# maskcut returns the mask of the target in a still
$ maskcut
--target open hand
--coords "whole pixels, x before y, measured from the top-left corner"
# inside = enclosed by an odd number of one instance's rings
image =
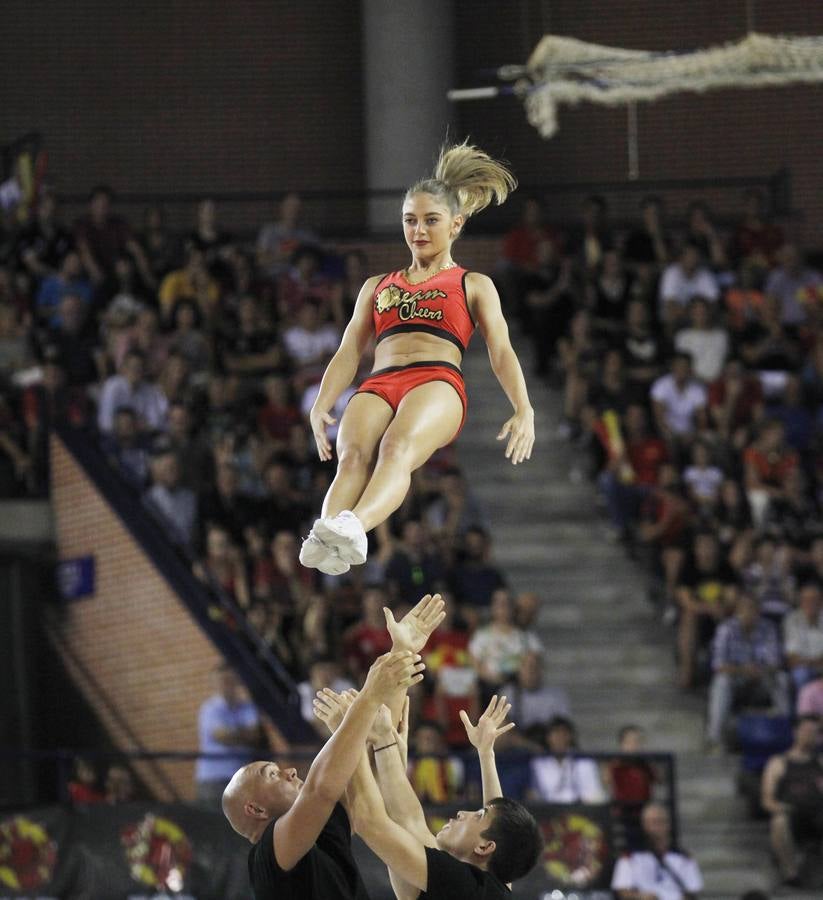
[[[349,690],[339,694],[330,688],[322,688],[317,694],[313,702],[313,710],[315,717],[324,722],[329,729],[330,733],[334,733],[343,720],[345,714],[357,695],[357,691]]]
[[[499,441],[509,437],[505,453],[505,457],[515,465],[530,458],[535,438],[534,425],[534,410],[530,407],[522,412],[517,412],[504,423],[497,437]]]
[[[466,730],[467,736],[471,744],[480,752],[487,752],[493,750],[494,744],[498,737],[515,727],[515,722],[502,725],[511,707],[505,696],[494,695],[489,703],[486,710],[480,717],[476,726],[472,724],[465,710],[460,710],[460,716]]]
[[[406,650],[384,654],[373,663],[369,670],[361,693],[368,695],[381,703],[389,704],[397,691],[418,683],[423,679],[423,672],[425,665],[421,660],[420,655]]]
[[[310,424],[316,444],[320,460],[327,461],[332,458],[332,450],[331,443],[326,432],[326,428],[335,424],[337,420],[326,412],[312,409],[310,413]]]
[[[444,604],[440,594],[427,594],[397,623],[392,612],[387,606],[383,608],[387,626],[392,639],[393,650],[406,650],[418,653],[422,650],[431,634],[445,617]]]

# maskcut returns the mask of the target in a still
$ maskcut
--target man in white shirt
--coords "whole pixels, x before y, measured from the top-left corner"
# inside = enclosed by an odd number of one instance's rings
[[[705,387],[698,381],[692,377],[692,366],[690,354],[680,352],[675,354],[672,360],[670,373],[659,378],[652,385],[651,394],[656,422],[661,437],[669,443],[678,442],[688,442],[694,437],[696,432],[705,428],[707,424],[706,412],[708,397]]]
[[[604,803],[607,798],[595,760],[577,757],[573,752],[576,744],[574,723],[564,716],[555,716],[547,726],[546,739],[549,751],[548,755],[531,759],[532,794],[536,799],[552,803]]]
[[[795,687],[798,691],[807,683],[823,675],[823,596],[817,582],[808,582],[801,586],[798,597],[798,608],[789,613],[783,622],[784,650]]]
[[[693,244],[686,244],[677,261],[667,266],[662,275],[659,291],[659,300],[661,316],[665,322],[674,324],[683,318],[688,304],[694,295],[704,297],[710,302],[717,302],[720,292],[716,278],[709,269],[702,265],[700,249]]]
[[[104,383],[101,393],[98,411],[98,426],[101,432],[108,434],[113,430],[115,412],[123,406],[134,410],[141,431],[152,431],[165,430],[167,423],[168,400],[159,388],[144,379],[145,371],[145,356],[139,351],[134,349],[127,352],[121,365],[120,374],[109,377]]]
[[[689,900],[696,897],[704,885],[698,864],[686,854],[671,847],[670,817],[666,808],[656,803],[648,803],[641,812],[641,823],[647,843],[647,849],[626,854],[618,860],[613,873],[611,887],[620,900]]]
[[[694,374],[706,384],[713,382],[722,374],[723,367],[730,348],[728,333],[725,329],[712,324],[710,303],[704,298],[697,296],[692,298],[689,305],[689,326],[677,332],[674,342],[676,350],[690,354],[692,358]]]

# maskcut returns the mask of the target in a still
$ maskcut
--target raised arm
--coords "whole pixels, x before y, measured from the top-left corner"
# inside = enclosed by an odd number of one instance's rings
[[[376,713],[385,700],[399,687],[418,682],[423,677],[420,673],[423,666],[415,655],[408,652],[381,656],[371,667],[363,689],[351,704],[341,724],[314,760],[297,799],[289,811],[278,819],[273,832],[275,857],[283,870],[290,870],[313,845],[347,786],[358,763]]]
[[[322,379],[320,389],[310,413],[310,421],[320,459],[326,461],[332,459],[331,444],[326,433],[326,427],[336,422],[328,413],[340,395],[351,383],[355,377],[360,359],[373,330],[372,313],[373,293],[379,281],[378,277],[372,277],[365,282],[358,296],[352,317],[344,332],[340,346],[329,362]]]
[[[486,342],[492,369],[514,409],[514,415],[505,422],[498,435],[498,440],[509,437],[505,453],[506,457],[516,464],[530,458],[534,440],[534,411],[531,405],[523,372],[510,340],[508,327],[502,312],[499,295],[491,279],[479,273],[469,273],[466,277],[467,301],[474,318]]]
[[[492,799],[504,796],[496,767],[494,744],[498,737],[515,727],[515,723],[503,724],[511,706],[505,696],[498,697],[494,695],[478,721],[477,726],[473,725],[465,710],[460,710],[460,716],[466,730],[469,741],[477,750],[481,768],[483,799],[484,806]]]

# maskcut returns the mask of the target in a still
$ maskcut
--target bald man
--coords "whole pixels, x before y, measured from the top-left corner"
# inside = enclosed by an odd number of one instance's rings
[[[304,783],[292,768],[280,768],[276,763],[263,761],[248,764],[235,773],[222,796],[223,811],[233,828],[254,845],[249,854],[249,872],[255,900],[368,900],[368,896],[351,854],[351,828],[347,813],[340,800],[359,761],[373,719],[383,703],[396,704],[396,695],[422,679],[423,664],[417,653],[406,650],[382,655],[369,670],[364,687],[346,713],[342,723],[312,763]]]

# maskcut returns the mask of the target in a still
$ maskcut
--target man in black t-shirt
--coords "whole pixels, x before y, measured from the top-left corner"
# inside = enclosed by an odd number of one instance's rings
[[[368,897],[351,855],[349,820],[340,800],[357,765],[375,715],[384,702],[390,703],[397,691],[422,679],[420,657],[409,650],[382,655],[370,668],[363,689],[351,705],[338,729],[314,760],[304,783],[293,768],[284,769],[272,762],[260,761],[249,764],[236,772],[223,794],[223,811],[233,828],[253,844],[249,857],[249,875],[256,900],[363,900]]]

